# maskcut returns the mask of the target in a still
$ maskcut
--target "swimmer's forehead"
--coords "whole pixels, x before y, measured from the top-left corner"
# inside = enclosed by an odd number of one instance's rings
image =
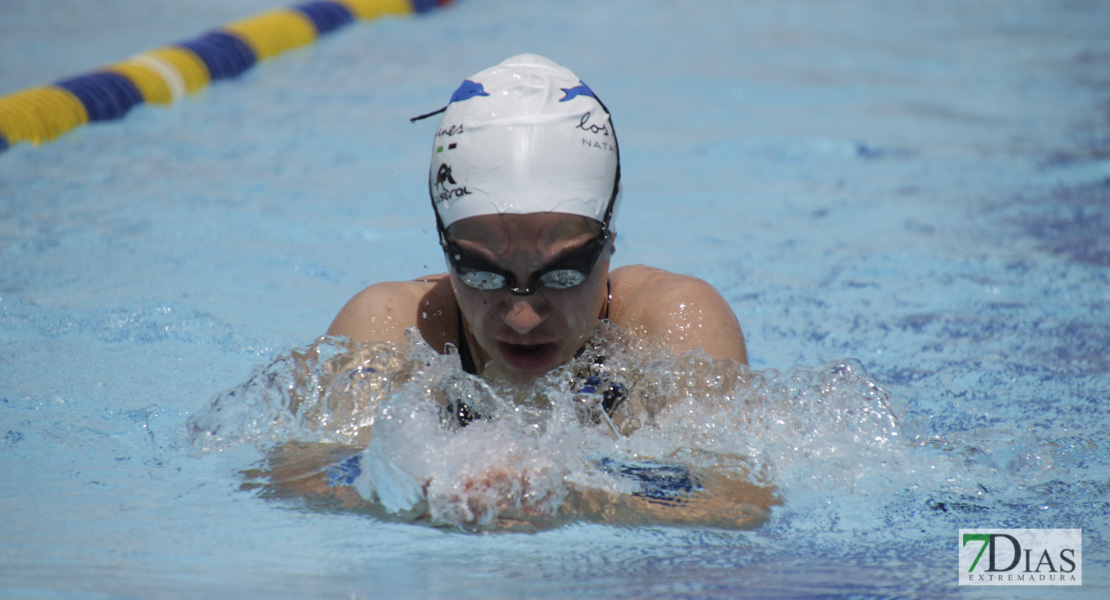
[[[600,235],[603,225],[598,221],[584,216],[564,213],[544,212],[545,213],[480,215],[460,220],[447,228],[449,238],[459,241],[469,241],[477,243],[502,243],[508,241],[532,240],[543,245],[584,240]]]

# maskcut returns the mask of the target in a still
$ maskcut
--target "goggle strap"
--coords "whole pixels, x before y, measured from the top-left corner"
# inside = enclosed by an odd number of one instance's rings
[[[615,177],[610,199],[604,215],[603,226],[608,233],[611,219],[615,208],[615,202],[620,188],[621,172],[621,166],[619,144],[613,119],[612,114],[602,100],[595,93],[594,98],[606,113],[609,119],[610,127],[617,156],[617,161]]]
[[[446,111],[447,105],[437,110],[410,118],[410,123],[414,123],[421,120],[440,114]]]

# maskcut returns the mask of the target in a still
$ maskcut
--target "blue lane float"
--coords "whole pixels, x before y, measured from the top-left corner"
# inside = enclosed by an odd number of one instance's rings
[[[191,51],[199,57],[207,69],[211,81],[236,78],[256,64],[257,59],[252,49],[240,38],[232,34],[221,31],[213,31],[192,40],[181,42],[175,45]]]
[[[59,81],[55,85],[68,91],[77,97],[84,106],[90,122],[119,119],[126,115],[134,106],[144,101],[138,89],[132,82],[120,74],[111,72],[100,72],[75,77]]]
[[[431,11],[448,3],[441,0],[412,0],[412,3],[414,12],[422,13]]]
[[[317,31],[321,35],[332,32],[353,22],[355,18],[349,9],[343,5],[327,1],[315,1],[296,5],[292,8],[304,14],[311,20]]]
[[[0,98],[0,154],[21,142],[37,144],[54,139],[87,123],[121,119],[137,104],[150,103],[168,104],[186,93],[194,93],[214,81],[237,78],[259,62],[314,41],[357,20],[370,20],[386,15],[424,13],[450,4],[452,0],[313,0],[251,17],[203,34],[198,37],[147,52],[91,73],[68,78],[51,85],[27,89]]]

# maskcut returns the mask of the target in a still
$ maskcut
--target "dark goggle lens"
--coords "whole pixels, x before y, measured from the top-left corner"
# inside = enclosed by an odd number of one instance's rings
[[[507,279],[504,275],[490,271],[478,270],[468,270],[454,266],[460,280],[466,285],[472,288],[485,291],[492,291],[501,289],[507,285]]]
[[[538,282],[540,286],[552,289],[568,289],[582,284],[589,277],[589,271],[584,272],[577,269],[557,269],[544,272],[537,277]]]
[[[511,290],[518,294],[529,294],[535,292],[534,287],[544,287],[557,290],[568,289],[582,284],[588,278],[602,251],[607,236],[603,233],[600,237],[585,244],[555,265],[532,276],[529,288],[522,289],[512,285]],[[469,253],[452,241],[445,241],[443,245],[449,262],[462,282],[469,287],[484,291],[496,291],[507,287],[516,278],[510,273],[488,264],[484,260]]]

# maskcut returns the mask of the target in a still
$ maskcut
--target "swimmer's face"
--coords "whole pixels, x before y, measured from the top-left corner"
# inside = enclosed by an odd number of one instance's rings
[[[559,213],[541,213],[526,215],[487,215],[468,218],[451,225],[446,236],[463,254],[470,271],[479,271],[471,279],[479,288],[464,283],[456,269],[452,268],[452,284],[467,327],[479,347],[473,349],[475,361],[480,365],[489,363],[484,375],[524,384],[530,383],[547,372],[570,361],[594,331],[605,306],[611,242],[605,238],[596,264],[587,264],[595,253],[602,226],[590,218]],[[505,285],[489,284],[481,270],[504,277]],[[574,272],[589,271],[579,284]],[[519,294],[524,287],[533,293]],[[518,287],[514,294],[509,287]]]

